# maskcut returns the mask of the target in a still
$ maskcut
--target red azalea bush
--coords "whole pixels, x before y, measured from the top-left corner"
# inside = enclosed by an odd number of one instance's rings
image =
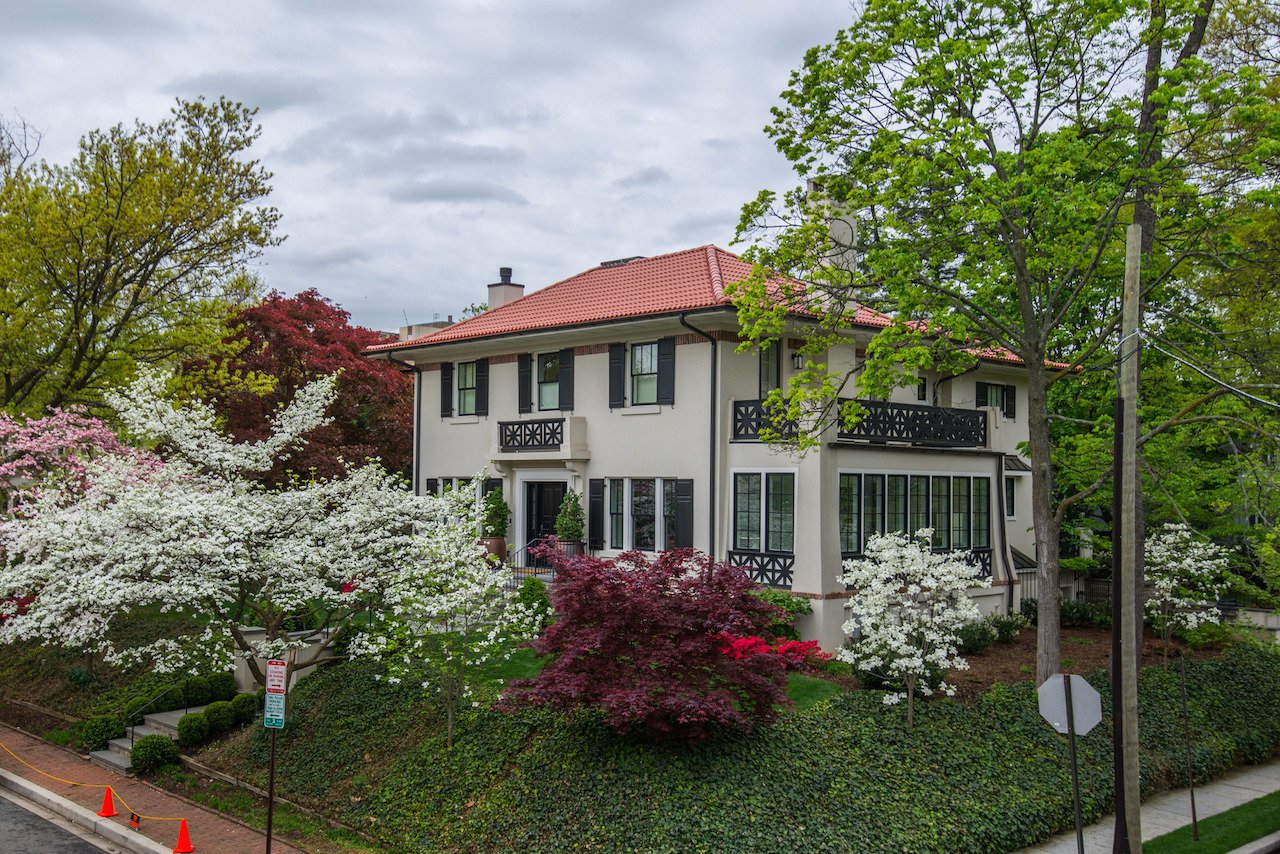
[[[782,661],[788,670],[806,670],[814,666],[831,660],[831,656],[821,650],[817,641],[802,641],[779,638],[773,645],[761,637],[753,635],[735,637],[723,632],[718,638],[721,653],[738,660],[755,655],[772,655]]]
[[[780,609],[750,594],[754,586],[742,569],[711,561],[705,555],[686,549],[650,555],[632,551],[614,560],[565,555],[554,548],[541,553],[555,564],[558,577],[549,590],[557,619],[531,645],[537,653],[553,657],[535,679],[513,681],[503,698],[502,707],[543,706],[564,710],[595,705],[605,710],[609,724],[620,732],[642,731],[653,739],[697,742],[718,728],[747,732],[774,719],[779,705],[786,705],[786,669],[782,657],[765,652],[724,655],[721,634],[737,637],[757,634],[779,617]]]

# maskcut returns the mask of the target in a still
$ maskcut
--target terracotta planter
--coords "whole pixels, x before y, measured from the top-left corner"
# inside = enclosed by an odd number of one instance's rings
[[[501,562],[505,562],[507,555],[507,546],[505,537],[482,537],[481,542],[484,546],[488,554],[494,557]]]
[[[558,542],[558,547],[561,552],[567,556],[571,557],[580,556],[584,553],[584,542],[580,541],[566,541],[562,540]]]

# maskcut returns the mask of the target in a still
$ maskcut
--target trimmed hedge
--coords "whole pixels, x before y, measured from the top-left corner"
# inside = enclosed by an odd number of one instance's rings
[[[331,667],[312,676],[291,693],[290,738],[280,743],[278,786],[286,796],[310,801],[348,824],[371,827],[392,850],[647,850],[996,852],[1020,849],[1073,826],[1067,745],[1039,716],[1033,683],[997,686],[971,704],[942,699],[917,705],[915,729],[906,730],[904,709],[884,706],[879,692],[853,691],[783,716],[775,725],[744,737],[717,737],[693,748],[656,747],[615,735],[598,716],[476,711],[460,718],[453,751],[446,750],[439,713],[414,690],[375,681],[376,664],[356,663]],[[1280,650],[1234,644],[1218,659],[1187,662],[1195,776],[1201,783],[1235,764],[1264,761],[1280,751]],[[1145,669],[1140,687],[1143,794],[1186,784],[1177,670]],[[1110,719],[1077,741],[1085,821],[1094,821],[1112,810]],[[269,740],[256,729],[223,758],[229,764],[265,773]],[[1088,676],[1110,707],[1105,674]]]
[[[226,672],[211,674],[207,679],[209,684],[211,701],[232,701],[236,695],[237,689],[234,673]]]
[[[252,722],[258,713],[260,705],[255,693],[237,694],[231,702],[237,725],[241,726]]]
[[[202,713],[187,713],[180,718],[177,725],[178,739],[179,745],[184,748],[195,748],[201,746],[208,740],[210,727],[206,716]]]
[[[217,701],[210,704],[205,708],[203,714],[208,722],[210,738],[215,738],[231,730],[235,722],[235,715],[232,703],[225,701]]]
[[[210,702],[211,696],[210,682],[206,677],[194,676],[187,679],[182,687],[187,706],[202,706]],[[179,692],[172,692],[175,696]]]
[[[131,763],[134,770],[140,773],[151,773],[167,765],[178,762],[178,744],[165,735],[154,734],[141,737],[135,742],[131,752]]]
[[[91,751],[105,749],[111,739],[122,737],[125,733],[125,724],[120,718],[114,715],[104,715],[90,718],[81,725],[79,733],[79,743],[86,750]]]

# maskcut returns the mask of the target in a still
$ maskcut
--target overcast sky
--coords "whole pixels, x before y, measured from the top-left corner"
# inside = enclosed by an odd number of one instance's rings
[[[827,41],[852,19],[848,0],[630,0],[626,2],[536,0],[298,0],[208,3],[128,0],[42,0],[8,5],[0,31],[0,113],[20,115],[45,133],[41,156],[65,163],[84,131],[138,118],[151,122],[164,118],[174,98],[225,95],[258,107],[264,132],[254,154],[274,173],[272,202],[283,214],[284,245],[268,251],[258,271],[268,286],[291,294],[313,286],[348,309],[357,323],[384,329],[454,313],[483,298],[500,265],[514,267],[516,281],[535,289],[612,258],[658,254],[709,242],[728,248],[741,205],[764,187],[785,188],[794,182],[788,165],[761,130],[806,48]]]

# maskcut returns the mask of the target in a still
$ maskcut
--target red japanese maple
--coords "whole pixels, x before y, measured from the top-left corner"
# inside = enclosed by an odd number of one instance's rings
[[[314,378],[340,371],[336,399],[331,408],[332,422],[311,432],[306,444],[264,478],[272,483],[284,482],[291,473],[329,477],[342,475],[348,467],[376,457],[390,471],[407,471],[411,465],[412,381],[396,363],[366,359],[360,354],[368,346],[388,341],[389,335],[350,324],[350,314],[312,289],[290,298],[274,291],[260,303],[242,310],[235,318],[229,340],[247,343],[228,367],[239,372],[260,372],[276,379],[275,391],[262,397],[245,391],[212,403],[225,420],[227,428],[238,440],[260,440],[270,433],[270,418],[281,403],[291,400],[298,389]]]
[[[654,739],[701,741],[717,728],[745,731],[774,720],[778,706],[787,704],[785,667],[781,658],[768,652],[730,656],[721,652],[721,635],[757,634],[779,616],[781,610],[750,594],[754,586],[741,569],[718,563],[690,550],[664,552],[655,557],[631,551],[612,561],[583,556],[568,558],[554,549],[546,554],[556,564],[557,578],[549,590],[557,619],[531,645],[539,653],[553,657],[536,678],[512,683],[504,698],[504,706],[542,705],[564,710],[586,706],[603,707],[610,725],[620,731],[641,730]]]

